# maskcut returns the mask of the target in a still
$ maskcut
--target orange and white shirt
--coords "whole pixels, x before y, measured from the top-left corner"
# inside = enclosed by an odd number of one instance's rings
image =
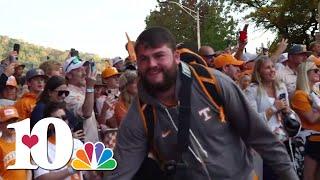
[[[9,170],[6,168],[10,165],[11,165],[15,164],[15,160],[16,156],[15,151],[15,142],[8,142],[6,141],[2,138],[0,138],[0,160],[1,158],[0,165],[0,179],[7,180],[24,180],[31,179],[31,175],[30,171],[26,170]]]
[[[313,111],[312,103],[307,93],[301,90],[297,90],[294,95],[291,101],[292,108],[295,110],[298,110],[302,112],[308,112]],[[316,131],[320,132],[320,122],[314,123],[312,124],[310,123],[302,117],[300,115],[301,123],[302,121],[302,126],[304,129]]]

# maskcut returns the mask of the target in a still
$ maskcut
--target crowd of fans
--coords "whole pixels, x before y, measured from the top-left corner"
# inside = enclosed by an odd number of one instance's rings
[[[2,179],[43,179],[53,177],[76,179],[97,179],[102,178],[101,173],[95,172],[80,172],[69,170],[68,165],[60,170],[51,171],[40,168],[32,172],[25,170],[7,170],[6,167],[14,163],[15,159],[11,154],[14,150],[15,144],[14,133],[5,127],[10,123],[30,118],[32,127],[39,121],[46,117],[55,117],[65,120],[72,130],[75,144],[80,147],[81,143],[102,141],[109,148],[115,148],[117,131],[131,104],[138,91],[138,75],[135,64],[136,59],[128,59],[124,60],[120,57],[113,58],[110,63],[106,63],[105,69],[101,72],[96,71],[94,63],[87,61],[76,55],[67,57],[65,62],[61,63],[53,60],[48,60],[42,63],[39,68],[29,69],[24,76],[24,65],[16,61],[11,61],[11,56],[18,56],[17,52],[10,52],[7,58],[2,61],[3,69],[0,80],[0,126],[2,134],[0,140],[0,156],[1,160],[0,175]],[[263,119],[270,129],[279,140],[287,145],[287,149],[297,173],[301,179],[310,180],[319,178],[320,164],[320,77],[319,69],[320,63],[320,42],[311,43],[307,52],[305,45],[293,44],[288,49],[286,40],[282,40],[279,44],[277,49],[273,54],[266,53],[258,55],[254,55],[244,52],[246,43],[240,43],[236,52],[215,52],[213,48],[209,46],[200,47],[199,52],[185,51],[180,51],[181,60],[190,63],[199,63],[222,72],[235,81],[246,96],[249,103]],[[284,116],[291,113],[302,125],[300,132],[292,136],[287,132]],[[50,153],[54,153],[54,131],[49,129],[48,137]],[[273,179],[272,170],[263,163],[263,173],[264,179]],[[186,52],[188,56],[181,56]]]

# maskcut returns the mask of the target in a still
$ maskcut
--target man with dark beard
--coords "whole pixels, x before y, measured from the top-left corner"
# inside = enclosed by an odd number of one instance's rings
[[[282,179],[298,180],[283,144],[278,141],[259,116],[248,104],[242,92],[232,80],[216,70],[207,69],[216,79],[221,91],[220,96],[224,103],[225,119],[218,115],[221,109],[216,108],[205,93],[190,66],[180,61],[179,55],[176,50],[175,40],[169,30],[159,27],[155,27],[143,31],[137,39],[135,49],[137,56],[138,71],[140,80],[138,93],[139,97],[132,104],[125,119],[123,120],[119,130],[114,154],[114,158],[117,162],[117,168],[113,171],[106,173],[105,179],[129,180],[133,178],[150,151],[156,155],[160,167],[168,167],[169,162],[177,162],[175,171],[169,168],[163,168],[170,171],[170,178],[182,179],[230,179],[245,180],[252,179],[254,175],[252,159],[250,148],[254,148]],[[183,120],[190,120],[190,126],[187,130],[187,147],[181,156],[177,156],[180,147],[178,130]],[[190,115],[184,119],[180,119],[184,115],[179,113],[182,108],[187,108],[183,105],[184,100],[180,94],[188,88],[184,82],[187,75],[192,80],[189,87],[191,91],[190,100],[191,108],[187,109]],[[144,109],[143,102],[152,107],[155,118],[154,122],[143,114]],[[153,123],[153,135],[152,142],[148,141],[149,135],[150,121]],[[182,164],[178,164],[178,159],[182,160]],[[185,128],[180,128],[179,132],[185,130]],[[155,179],[160,177],[152,177]]]

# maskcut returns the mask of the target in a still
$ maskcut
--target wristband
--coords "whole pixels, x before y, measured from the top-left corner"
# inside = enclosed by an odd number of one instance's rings
[[[71,173],[71,175],[76,173],[77,171],[71,167],[68,167],[67,169],[69,173],[70,175]]]
[[[88,93],[94,93],[94,88],[87,88],[86,91]]]

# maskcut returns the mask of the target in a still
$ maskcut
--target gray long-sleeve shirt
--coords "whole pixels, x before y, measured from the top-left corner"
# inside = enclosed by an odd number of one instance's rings
[[[212,70],[218,81],[221,91],[221,97],[224,102],[224,109],[227,121],[221,123],[217,109],[211,104],[196,80],[193,80],[191,94],[191,107],[190,128],[192,132],[190,135],[190,147],[192,152],[189,150],[183,157],[190,167],[188,171],[189,175],[189,179],[232,179],[243,180],[248,179],[252,174],[253,167],[252,156],[248,147],[254,148],[262,157],[265,162],[271,166],[282,179],[299,180],[292,166],[285,148],[277,139],[260,118],[256,111],[249,106],[244,95],[234,82],[229,78],[216,70]],[[115,179],[126,180],[132,178],[139,168],[147,153],[147,138],[144,121],[142,120],[137,101],[135,101],[131,106],[127,115],[120,127],[118,134],[114,157],[118,161],[118,166],[114,171],[106,173],[105,179]],[[176,151],[177,143],[177,132],[174,126],[178,126],[178,107],[168,108],[162,105],[155,99],[148,95],[140,85],[139,95],[142,100],[147,103],[155,106],[157,119],[155,124],[154,143],[161,160],[169,160],[173,159]],[[177,80],[176,89],[180,88],[179,74]],[[190,71],[186,66],[182,66],[185,70]]]

